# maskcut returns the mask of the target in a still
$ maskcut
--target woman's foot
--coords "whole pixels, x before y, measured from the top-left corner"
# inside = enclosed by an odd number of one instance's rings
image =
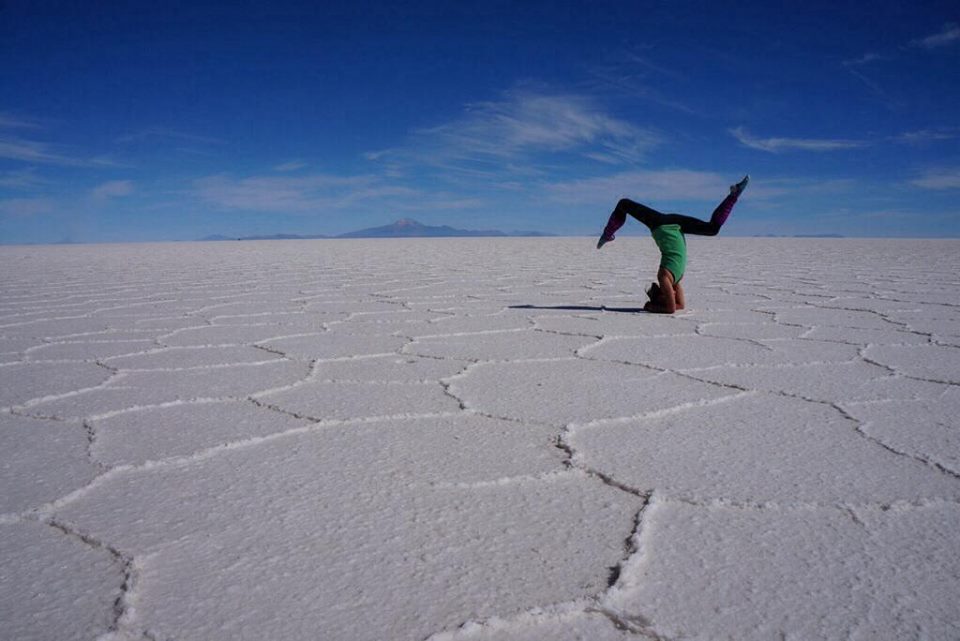
[[[736,197],[738,197],[745,189],[749,182],[749,175],[745,175],[743,179],[739,182],[735,184],[730,186],[730,193]]]
[[[599,249],[605,244],[614,240],[614,236],[607,236],[604,232],[600,237],[597,244],[597,249]]]

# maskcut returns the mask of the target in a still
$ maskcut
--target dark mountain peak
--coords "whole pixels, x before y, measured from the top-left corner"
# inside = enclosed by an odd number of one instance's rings
[[[340,235],[339,238],[390,238],[433,237],[462,237],[485,236],[505,236],[504,232],[494,231],[477,231],[456,229],[449,226],[429,226],[412,219],[403,218],[385,226],[369,228]]]
[[[430,226],[409,218],[401,218],[388,225],[364,229],[338,235],[334,238],[399,238],[482,237],[531,236],[546,236],[551,235],[537,232],[514,232],[509,234],[498,230],[466,230],[454,228],[447,225],[437,226]],[[315,235],[276,234],[240,237],[239,240],[271,240],[329,238],[325,236]],[[208,236],[203,240],[213,240],[223,238],[222,236]]]

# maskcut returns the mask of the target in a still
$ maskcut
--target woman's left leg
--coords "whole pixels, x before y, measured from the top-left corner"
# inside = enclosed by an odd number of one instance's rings
[[[624,224],[628,214],[647,226],[651,230],[662,224],[666,215],[642,204],[624,198],[619,201],[609,218],[600,240],[601,245],[614,239],[616,233]]]

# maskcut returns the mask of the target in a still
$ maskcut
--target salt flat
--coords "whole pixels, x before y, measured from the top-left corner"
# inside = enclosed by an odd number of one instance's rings
[[[960,259],[960,241],[690,238],[686,310],[672,317],[638,313],[659,258],[650,239],[622,238],[598,252],[590,239],[471,239],[266,242],[0,248],[0,613],[4,638],[23,640],[467,639],[960,639]]]

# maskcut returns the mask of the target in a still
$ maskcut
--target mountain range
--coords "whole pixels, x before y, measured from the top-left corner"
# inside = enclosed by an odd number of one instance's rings
[[[205,241],[236,240],[270,240],[338,238],[345,239],[367,238],[462,237],[545,237],[554,235],[548,233],[533,231],[521,231],[505,232],[497,230],[463,230],[444,225],[440,226],[430,226],[411,219],[400,219],[389,225],[363,229],[334,236],[322,235],[277,234],[269,235],[258,235],[235,238],[219,235],[212,235],[199,239]]]

